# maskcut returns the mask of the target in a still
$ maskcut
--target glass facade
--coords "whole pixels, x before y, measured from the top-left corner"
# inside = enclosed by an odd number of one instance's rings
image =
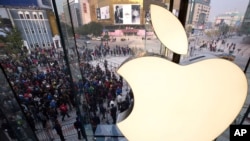
[[[83,68],[79,66],[83,63],[80,59],[79,50],[75,36],[74,37],[75,33],[74,29],[75,29],[73,22],[72,13],[69,13],[70,10],[71,12],[73,7],[72,7],[69,2],[68,0],[65,4],[63,8],[61,4],[60,5],[61,1],[59,0],[54,0],[53,3],[54,8],[60,35],[61,35],[61,42],[64,53],[65,65],[66,63],[70,76],[71,92],[74,96],[74,100],[76,111],[77,118],[79,118],[81,123],[82,129],[81,127],[82,135],[85,139],[90,138],[94,139],[94,134],[92,128],[89,110],[88,108],[84,107],[85,101],[86,103],[86,98],[85,98],[82,86],[86,81],[83,77]],[[59,16],[68,15],[71,23],[69,24],[64,23],[60,21],[60,17]],[[59,9],[63,9],[64,8],[69,9],[61,13],[60,13]]]
[[[0,119],[1,129],[0,134],[1,140],[10,140],[29,141],[33,141],[37,140],[37,138],[32,127],[35,126],[33,122],[28,120],[27,117],[28,113],[24,113],[24,110],[20,107],[25,105],[20,105],[17,94],[13,92],[13,82],[11,83],[7,80],[7,76],[3,71],[2,67],[1,66],[0,75],[0,83],[1,87],[0,88]]]

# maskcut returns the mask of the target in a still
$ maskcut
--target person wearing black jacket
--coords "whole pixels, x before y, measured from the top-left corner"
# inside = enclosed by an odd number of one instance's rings
[[[116,119],[117,108],[113,105],[115,104],[111,104],[111,106],[110,113],[113,120],[113,124],[116,124],[116,121],[117,117]]]
[[[62,128],[59,122],[57,121],[59,120],[55,120],[54,128],[59,136],[60,136],[61,141],[65,141],[65,139],[63,133]]]
[[[77,117],[76,120],[74,123],[74,127],[77,131],[79,141],[81,138],[81,123],[79,119]]]

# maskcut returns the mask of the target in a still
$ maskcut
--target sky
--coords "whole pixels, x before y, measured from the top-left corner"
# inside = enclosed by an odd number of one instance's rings
[[[246,10],[249,2],[249,0],[211,0],[210,6],[211,8],[209,17],[209,21],[214,21],[214,20],[216,16],[217,15],[222,14],[226,12],[233,11],[237,11],[243,15],[244,16]]]

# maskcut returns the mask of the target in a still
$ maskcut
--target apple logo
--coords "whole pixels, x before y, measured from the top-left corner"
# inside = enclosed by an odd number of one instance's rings
[[[224,131],[234,120],[239,113],[245,101],[247,93],[247,82],[246,77],[242,70],[235,64],[227,60],[215,58],[201,61],[191,64],[183,66],[167,60],[167,59],[155,56],[137,57],[121,65],[117,72],[128,82],[132,89],[134,94],[134,103],[132,111],[124,120],[117,123],[118,127],[126,138],[130,141],[212,141]],[[187,44],[182,40],[185,36],[178,37],[178,40],[172,39],[173,37],[166,39],[166,33],[159,33],[158,28],[164,31],[168,23],[164,21],[164,17],[173,22],[178,22],[178,18],[173,18],[168,10],[162,11],[161,7],[154,5],[150,5],[152,22],[156,33],[161,42],[171,50],[180,54],[187,50]],[[157,26],[162,23],[153,22],[157,18],[161,19],[161,22],[165,22],[164,26]],[[171,41],[175,40],[176,44],[167,42]],[[159,18],[159,10],[163,16]],[[172,28],[176,26],[178,24],[171,24]],[[186,44],[186,46],[181,46],[180,44]],[[178,49],[175,48],[178,43]],[[166,12],[170,14],[166,16]],[[178,32],[186,32],[184,30]],[[175,33],[180,35],[183,33]]]

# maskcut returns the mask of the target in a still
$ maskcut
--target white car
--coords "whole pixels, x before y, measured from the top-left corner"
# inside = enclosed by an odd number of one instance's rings
[[[101,37],[97,37],[96,40],[101,40]]]
[[[90,44],[90,41],[84,41],[85,44]]]

